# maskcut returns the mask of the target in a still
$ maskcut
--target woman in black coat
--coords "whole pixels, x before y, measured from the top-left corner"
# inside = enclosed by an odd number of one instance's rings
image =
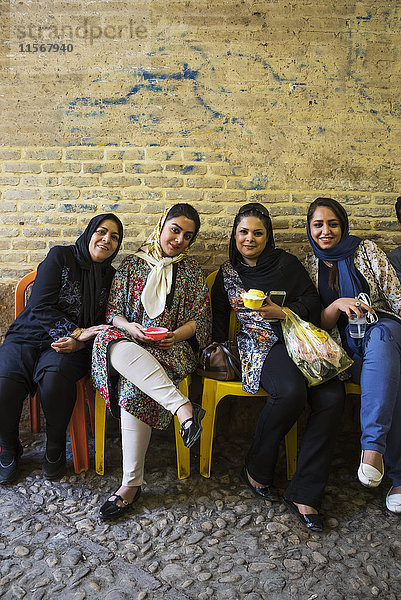
[[[39,388],[42,406],[46,421],[46,448],[42,465],[43,475],[50,479],[58,477],[65,469],[65,456],[66,430],[76,401],[76,382],[89,371],[92,340],[107,325],[103,325],[110,286],[115,270],[111,265],[121,245],[124,227],[114,214],[102,214],[91,219],[84,232],[72,246],[54,246],[38,268],[31,295],[25,308],[9,328],[0,352],[0,483],[10,483],[18,477],[18,461],[23,452],[19,437],[19,424],[24,399]]]
[[[311,410],[298,456],[297,469],[283,496],[284,504],[308,530],[322,531],[323,519],[319,512],[328,476],[337,431],[340,423],[344,398],[343,384],[336,378],[309,389],[306,380],[287,352],[280,322],[286,317],[280,306],[268,297],[260,309],[245,310],[241,296],[245,291],[258,290],[266,293],[281,292],[285,293],[284,305],[303,319],[320,324],[320,301],[316,290],[306,271],[295,256],[275,247],[271,220],[267,209],[259,203],[249,203],[240,208],[235,218],[230,240],[229,259],[221,266],[212,289],[213,340],[221,342],[227,339],[231,309],[235,311],[241,326],[237,341],[241,361],[243,390],[255,394],[261,386],[270,395],[260,414],[251,447],[246,457],[241,478],[257,497],[271,501],[278,501],[277,491],[272,485],[280,442],[292,427],[308,403]]]

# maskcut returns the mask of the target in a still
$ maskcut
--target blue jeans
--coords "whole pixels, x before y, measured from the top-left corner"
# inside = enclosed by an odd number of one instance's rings
[[[377,323],[370,326],[363,339],[362,350],[362,366],[360,378],[361,392],[361,410],[360,417],[362,434],[361,439],[361,450],[374,450],[383,454],[387,469],[387,473],[394,486],[401,486],[401,323],[391,319],[383,317]]]

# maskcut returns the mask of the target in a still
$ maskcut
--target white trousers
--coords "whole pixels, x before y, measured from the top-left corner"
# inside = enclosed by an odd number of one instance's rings
[[[146,350],[134,342],[123,340],[112,345],[110,353],[110,361],[114,369],[138,387],[142,391],[174,415],[181,406],[189,402],[188,398],[181,393],[172,382],[159,362]],[[145,458],[151,434],[151,427],[121,408],[122,449],[123,461],[123,477],[122,486],[138,486],[142,484]]]
[[[152,428],[148,425],[126,411],[125,409],[121,408],[122,453],[123,473],[122,486],[140,486],[143,482],[145,458],[151,435]]]

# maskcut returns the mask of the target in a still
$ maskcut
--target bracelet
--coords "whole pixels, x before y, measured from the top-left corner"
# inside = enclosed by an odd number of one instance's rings
[[[78,339],[80,336],[85,330],[85,328],[77,328],[68,336],[70,337],[78,341],[80,340]]]

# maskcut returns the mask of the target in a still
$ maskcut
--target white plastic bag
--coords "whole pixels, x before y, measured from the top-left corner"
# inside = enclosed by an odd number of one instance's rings
[[[281,323],[286,347],[289,355],[308,381],[309,386],[318,385],[334,377],[351,366],[353,362],[346,353],[330,336],[327,332],[302,319],[289,309],[285,307],[286,318]]]

